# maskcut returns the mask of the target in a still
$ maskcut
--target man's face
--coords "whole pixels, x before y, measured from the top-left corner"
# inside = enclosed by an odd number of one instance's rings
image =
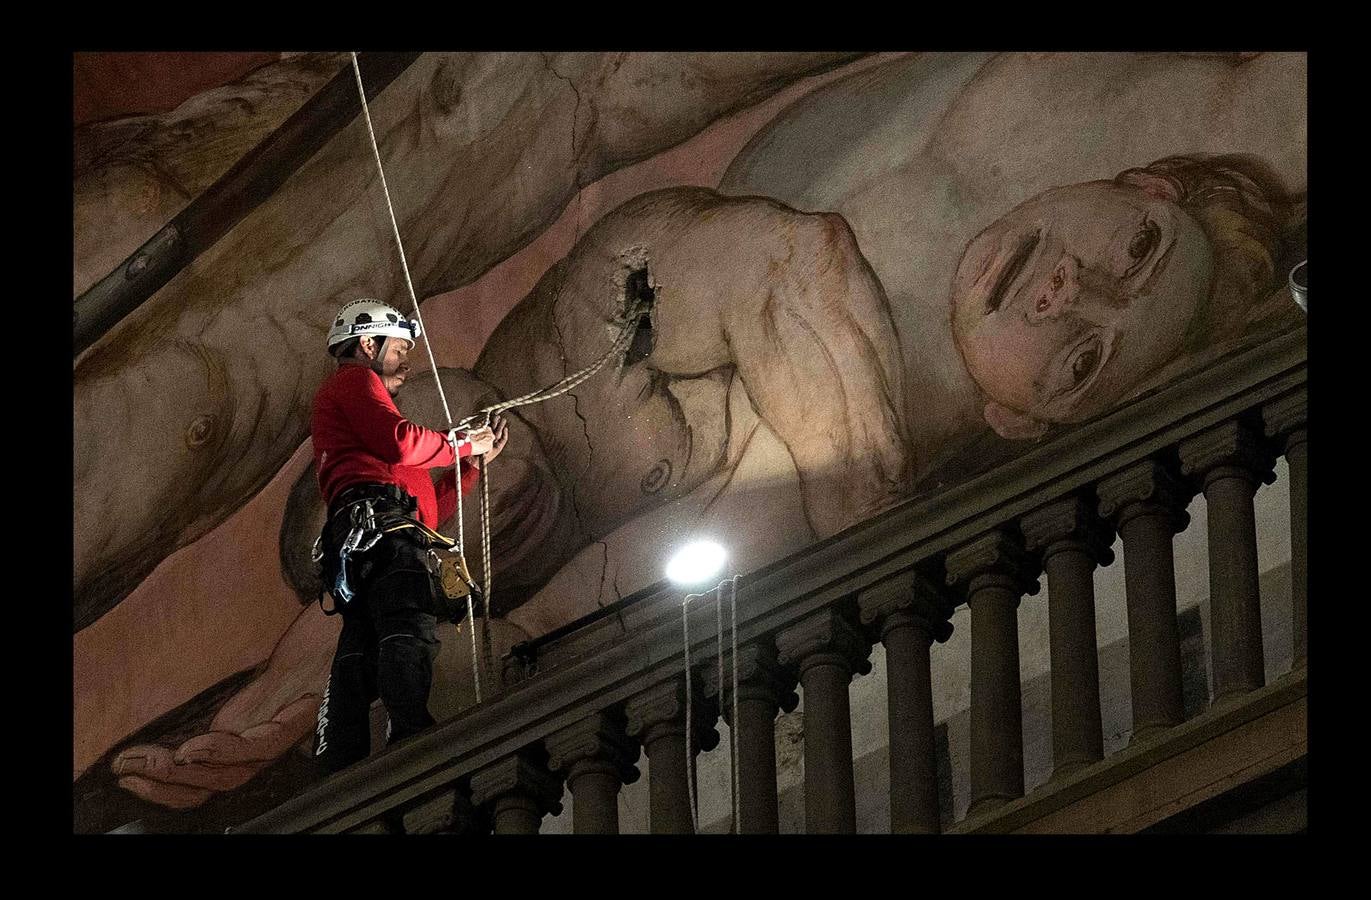
[[[1209,290],[1212,271],[1212,249],[1200,226],[1177,205],[1136,188],[1106,182],[1092,182],[1050,190],[1020,205],[972,240],[959,263],[952,292],[953,332],[970,374],[993,403],[1040,422],[1071,422],[1085,420],[1112,406],[1149,373],[1175,356],[1193,315]]]
[[[406,339],[393,337],[386,340],[381,359],[381,377],[384,385],[392,398],[397,395],[409,372],[407,357],[414,343]],[[365,339],[372,341],[370,354],[373,359],[378,339]]]

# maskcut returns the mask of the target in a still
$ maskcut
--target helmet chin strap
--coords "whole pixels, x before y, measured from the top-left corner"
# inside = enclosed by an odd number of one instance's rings
[[[385,376],[384,367],[384,355],[387,341],[390,339],[384,335],[377,338],[372,339],[380,341],[376,345],[375,357],[369,361],[368,367],[384,380]]]

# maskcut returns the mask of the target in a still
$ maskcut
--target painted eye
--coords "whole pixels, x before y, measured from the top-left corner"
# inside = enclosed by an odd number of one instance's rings
[[[185,430],[184,439],[188,448],[196,449],[208,443],[213,434],[215,421],[213,415],[203,414],[194,418]]]
[[[1101,348],[1100,343],[1097,339],[1089,342],[1084,347],[1073,359],[1071,368],[1072,388],[1077,388],[1082,384],[1092,375],[1099,365],[1101,357]]]
[[[1128,248],[1129,257],[1135,261],[1126,274],[1130,275],[1139,268],[1142,262],[1149,258],[1160,242],[1160,227],[1148,219],[1130,241]]]

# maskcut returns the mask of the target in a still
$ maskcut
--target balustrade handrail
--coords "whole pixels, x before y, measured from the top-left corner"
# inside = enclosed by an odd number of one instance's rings
[[[744,576],[739,588],[738,639],[740,645],[775,632],[807,616],[933,558],[966,541],[1145,458],[1174,447],[1181,440],[1305,385],[1307,352],[1305,327],[1301,326],[1223,357],[1202,370],[1071,431],[1067,441],[1051,441],[964,483],[906,501],[865,522]],[[562,630],[559,637],[538,647],[539,674],[399,745],[359,763],[230,831],[241,832],[335,832],[349,830],[452,786],[479,769],[655,685],[681,676],[680,590],[659,584],[628,598],[616,620],[598,618],[581,629]],[[701,608],[692,624],[692,659],[702,664],[714,654],[714,610]]]

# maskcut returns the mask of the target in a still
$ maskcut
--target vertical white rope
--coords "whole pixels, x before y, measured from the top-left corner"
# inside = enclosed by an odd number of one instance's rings
[[[441,380],[412,281],[375,134],[360,70],[357,54],[354,50],[350,55],[362,109],[400,259],[406,287],[412,302],[414,315],[420,326],[420,337],[423,341],[440,398],[449,431],[453,426],[453,419]],[[468,621],[472,627],[472,665],[477,703],[482,701],[481,682],[476,648],[474,622],[472,615],[472,603],[468,592]],[[462,528],[460,459],[457,460],[454,472],[458,503],[459,534]],[[464,560],[463,542],[459,537],[458,546],[459,557]]]
[[[733,794],[734,810],[734,834],[741,834],[740,819],[740,790],[739,751],[740,741],[738,657],[737,626],[737,612],[736,607],[738,574],[731,579],[731,641],[732,663],[732,721],[730,731],[732,751]]]
[[[494,669],[493,650],[493,641],[491,629],[491,609],[493,586],[493,575],[490,548],[490,524],[488,470],[483,456],[479,464],[481,492],[480,511],[484,584],[483,605],[483,624],[484,662],[493,674]]]
[[[421,332],[440,397],[449,429],[453,428],[453,421],[428,337],[427,329],[423,324],[422,315],[413,285],[380,154],[363,85],[357,53],[352,51],[351,59],[365,120],[383,191],[392,228],[399,254],[406,285]]]
[[[464,518],[462,485],[461,460],[460,455],[457,460],[454,472],[457,502],[456,508],[457,522],[457,540],[456,547],[458,555],[465,561],[464,548]]]
[[[722,590],[723,582],[719,582],[714,591],[716,611],[716,640],[717,644],[718,694],[719,707],[722,715],[724,696],[724,636],[722,612]],[[730,737],[733,729],[730,725]]]
[[[682,603],[686,710],[686,771],[690,809],[694,833],[699,834],[699,824],[693,773],[693,730],[692,701],[693,690],[691,675],[689,627],[689,602],[695,595],[687,594]]]
[[[475,688],[476,701],[478,705],[483,702],[479,667],[476,662],[478,651],[475,630],[473,602],[471,593],[468,589],[466,601],[467,605],[467,622],[471,635],[471,651],[473,663],[473,672]]]

